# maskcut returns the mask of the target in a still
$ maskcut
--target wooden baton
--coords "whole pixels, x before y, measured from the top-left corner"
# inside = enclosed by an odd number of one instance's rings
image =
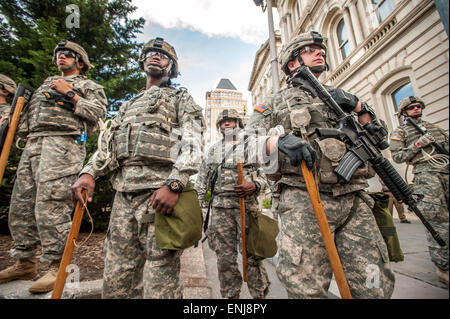
[[[245,200],[244,196],[239,198],[240,207],[240,211],[241,233],[241,238],[242,254],[243,276],[243,281],[246,282],[248,281],[247,266],[246,243],[246,229],[245,206]],[[242,161],[237,163],[238,177],[238,185],[241,185],[243,182],[243,165]]]

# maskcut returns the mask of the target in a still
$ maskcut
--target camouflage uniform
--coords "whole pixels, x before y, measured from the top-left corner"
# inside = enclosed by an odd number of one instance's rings
[[[237,172],[237,164],[238,154],[244,154],[243,134],[235,134],[238,136],[236,149],[232,151],[233,143],[232,136],[227,136],[211,146],[206,157],[202,163],[195,185],[196,190],[198,191],[200,203],[203,202],[207,191],[211,189],[211,181],[214,171],[218,170],[218,176],[214,188],[214,195],[211,199],[211,221],[206,234],[209,246],[217,254],[217,264],[222,297],[227,298],[239,295],[242,284],[242,279],[237,260],[238,250],[242,252],[241,239],[240,212],[239,199],[232,187],[238,185]],[[247,253],[248,280],[247,284],[252,298],[263,298],[267,295],[270,283],[262,259]],[[258,211],[258,194],[265,189],[267,182],[261,171],[256,165],[244,163],[243,169],[244,179],[258,184],[259,189],[245,199],[246,215]],[[220,165],[226,155],[224,165]]]
[[[395,277],[390,267],[387,249],[372,213],[373,201],[364,190],[368,185],[365,177],[369,171],[367,166],[357,169],[349,183],[342,183],[333,170],[346,151],[345,145],[340,141],[330,138],[319,141],[315,133],[316,127],[336,127],[336,115],[318,98],[313,98],[309,91],[298,86],[290,85],[266,99],[264,104],[256,106],[247,126],[248,129],[257,128],[271,129],[281,125],[286,133],[293,132],[290,115],[299,112],[310,115],[309,124],[305,127],[306,135],[317,154],[318,185],[321,201],[326,213],[331,232],[334,233],[336,246],[348,281],[351,293],[354,298],[388,298],[392,295]],[[275,190],[280,193],[278,215],[281,221],[280,233],[278,239],[278,251],[277,274],[287,290],[289,298],[326,298],[332,275],[332,271],[321,236],[316,218],[300,168],[292,166],[288,157],[279,151],[278,170],[272,174],[267,174],[268,178],[276,181]],[[303,37],[312,37],[308,34],[294,39],[292,43],[301,43]],[[264,144],[267,138],[259,138]],[[260,151],[265,151],[265,147],[260,147]]]
[[[405,163],[413,165],[414,182],[413,193],[419,199],[418,206],[425,218],[447,244],[445,247],[440,247],[428,232],[426,232],[429,251],[432,262],[440,269],[445,271],[449,269],[449,249],[448,245],[449,231],[449,165],[442,167],[436,167],[432,165],[430,161],[426,159],[420,149],[415,147],[414,144],[422,135],[408,122],[401,125],[391,133],[390,149],[392,154],[393,160],[397,163]],[[449,139],[448,135],[444,130],[429,122],[419,119],[415,122],[419,125],[426,128],[427,133],[433,136],[438,144],[449,150]],[[427,153],[431,153],[432,149],[432,145],[428,145],[422,149]],[[432,155],[436,155],[435,151]]]
[[[204,120],[200,108],[186,90],[176,89],[172,86],[163,82],[143,91],[122,105],[112,124],[110,131],[112,138],[108,144],[104,134],[103,147],[96,154],[110,148],[111,158],[99,155],[93,156],[80,174],[88,173],[95,178],[113,171],[112,186],[116,191],[104,248],[105,258],[102,298],[183,298],[179,279],[181,250],[163,250],[158,248],[155,241],[154,222],[155,210],[148,206],[152,194],[164,185],[167,180],[176,179],[186,186],[190,175],[196,174],[200,166],[202,149],[201,133],[204,129]]]
[[[0,103],[0,119],[3,115],[8,114],[9,114],[11,107],[11,105],[7,103]]]
[[[14,96],[16,89],[16,85],[14,81],[10,78],[2,74],[0,74],[0,85],[2,85],[5,89],[5,90],[9,92],[9,96]],[[0,106],[0,118],[4,115],[9,113],[11,108],[10,104],[6,103],[1,103]]]
[[[27,141],[21,157],[17,172],[17,178],[13,188],[9,216],[9,225],[14,242],[11,254],[14,258],[21,259],[34,256],[38,244],[42,244],[42,252],[41,261],[52,261],[61,259],[69,229],[71,225],[71,214],[74,207],[71,197],[71,186],[75,181],[82,167],[85,156],[85,144],[75,142],[82,133],[92,134],[98,127],[97,120],[105,118],[107,101],[102,87],[81,74],[72,76],[54,76],[47,78],[44,82],[34,93],[21,120],[18,132],[18,136],[27,137]],[[73,86],[79,98],[74,111],[67,110],[46,99],[43,92],[49,91],[56,93],[49,87],[52,80],[63,79]]]

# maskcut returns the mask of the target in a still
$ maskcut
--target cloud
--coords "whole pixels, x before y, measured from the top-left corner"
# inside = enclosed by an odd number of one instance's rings
[[[259,45],[268,39],[267,12],[263,13],[260,7],[256,6],[253,1],[249,0],[160,0],[133,0],[132,3],[138,8],[132,17],[144,17],[147,24],[154,23],[161,25],[165,28],[186,29],[200,32],[210,37],[230,37],[239,39],[244,42]],[[274,16],[274,21],[278,21],[277,14],[277,10],[273,10]]]

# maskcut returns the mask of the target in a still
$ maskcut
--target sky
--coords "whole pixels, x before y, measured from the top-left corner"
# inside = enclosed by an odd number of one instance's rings
[[[131,18],[143,17],[146,21],[143,33],[138,36],[137,41],[146,42],[156,37],[162,37],[175,48],[178,56],[179,69],[180,75],[174,81],[187,89],[198,105],[204,108],[206,100],[205,96],[207,91],[214,89],[220,78],[228,78],[243,95],[247,102],[247,109],[252,110],[251,93],[247,90],[256,52],[269,37],[267,12],[262,12],[261,7],[257,7],[252,0],[228,0],[224,1],[216,0],[133,0],[132,3],[138,8]],[[277,30],[278,20],[277,9],[273,9],[274,23]]]

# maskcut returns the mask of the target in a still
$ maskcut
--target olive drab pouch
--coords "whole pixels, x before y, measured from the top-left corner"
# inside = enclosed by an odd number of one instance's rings
[[[191,188],[185,188],[178,199],[171,215],[163,215],[159,213],[155,213],[155,237],[157,246],[161,249],[174,250],[180,250],[188,248],[196,244],[201,239],[202,233],[203,216],[198,199],[197,191]]]
[[[376,193],[370,193],[370,196],[375,200],[375,204],[372,210],[377,224],[380,231],[386,244],[390,261],[397,262],[404,261],[404,257],[403,253],[401,249],[399,240],[394,223],[392,215],[388,212],[389,199],[389,195],[382,192]]]
[[[247,216],[248,232],[246,240],[246,247],[249,254],[263,258],[271,258],[277,253],[277,247],[276,238],[279,232],[279,229],[277,221],[259,211],[255,212],[248,212]]]

